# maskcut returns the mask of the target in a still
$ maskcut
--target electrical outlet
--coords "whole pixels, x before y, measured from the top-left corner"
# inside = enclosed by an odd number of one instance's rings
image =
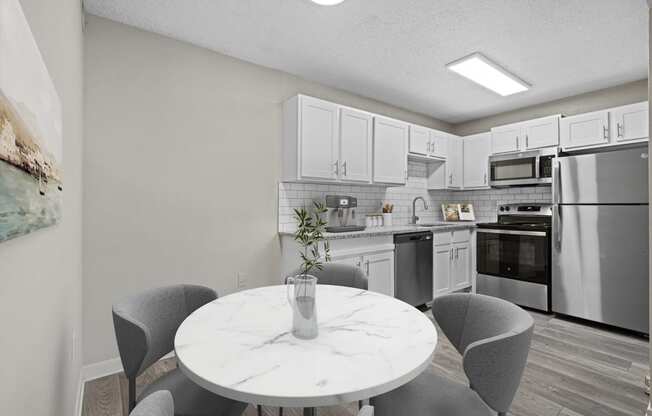
[[[243,290],[247,288],[247,284],[248,276],[245,272],[239,272],[237,273],[236,282],[236,289],[241,290]]]

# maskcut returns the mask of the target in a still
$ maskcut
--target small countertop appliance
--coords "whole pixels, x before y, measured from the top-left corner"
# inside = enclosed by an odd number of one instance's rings
[[[357,199],[351,196],[335,195],[326,195],[326,206],[329,210],[328,215],[328,225],[325,231],[335,233],[341,232],[362,231],[367,227],[358,225],[355,222],[355,209],[357,206]]]

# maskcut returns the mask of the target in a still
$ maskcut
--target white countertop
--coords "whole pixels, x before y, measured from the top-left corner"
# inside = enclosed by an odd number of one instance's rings
[[[456,229],[475,228],[476,226],[476,222],[466,221],[461,221],[459,222],[432,222],[437,226],[429,227],[425,227],[416,225],[400,225],[388,227],[380,227],[368,228],[362,231],[335,233],[324,232],[324,237],[329,240],[354,238],[379,236],[421,231],[430,231],[434,232],[443,231],[448,231]],[[292,236],[294,231],[280,231],[279,234]]]
[[[422,313],[402,301],[377,293],[345,287],[317,285],[318,338],[311,340],[296,339],[291,333],[292,312],[287,300],[285,286],[272,286],[244,291],[223,297],[198,309],[182,323],[175,337],[175,350],[181,370],[197,384],[219,395],[249,403],[287,407],[320,407],[352,402],[369,398],[394,389],[410,381],[429,366],[437,343],[437,332],[432,322]]]

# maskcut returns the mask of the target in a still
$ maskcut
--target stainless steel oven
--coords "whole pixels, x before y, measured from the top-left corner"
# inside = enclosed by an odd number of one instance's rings
[[[551,253],[551,232],[552,206],[541,204],[521,205],[511,204],[500,206],[499,211],[498,222],[478,224],[477,235],[477,292],[505,299],[520,305],[545,311],[550,311]]]
[[[548,184],[552,184],[552,168],[554,159],[556,156],[556,149],[545,149],[516,153],[490,156],[490,179],[489,184],[494,187],[527,185]]]

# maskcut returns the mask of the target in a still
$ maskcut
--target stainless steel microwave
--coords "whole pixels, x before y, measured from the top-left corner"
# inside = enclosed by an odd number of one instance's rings
[[[556,156],[557,148],[546,149],[490,156],[489,160],[490,166],[490,186],[495,187],[548,184],[552,184],[552,170],[553,162]]]

